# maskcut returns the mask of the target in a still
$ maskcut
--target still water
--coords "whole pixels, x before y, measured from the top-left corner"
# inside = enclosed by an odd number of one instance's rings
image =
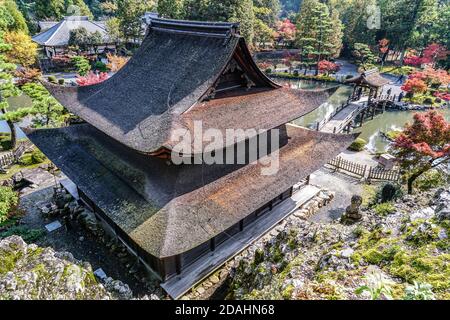
[[[412,121],[414,113],[419,111],[394,111],[392,110],[378,115],[372,120],[365,122],[362,127],[353,131],[361,133],[360,137],[368,142],[367,149],[372,152],[381,152],[386,151],[389,143],[381,134],[383,131],[385,133],[391,130],[399,130],[407,123]],[[312,112],[292,122],[305,127],[314,128],[316,123],[320,121],[333,112],[339,106],[346,101],[353,88],[346,86],[341,86],[327,102]],[[294,89],[302,89],[325,88],[335,86],[337,84],[329,83],[322,83],[314,81],[297,80],[293,81],[279,81],[275,80]],[[445,118],[450,122],[450,108],[438,109],[443,113]]]
[[[27,95],[23,94],[21,96],[8,98],[9,108],[10,110],[14,110],[21,107],[29,107],[33,104],[31,100]],[[7,121],[0,121],[0,132],[10,132],[9,128],[6,122]],[[18,139],[26,137],[22,130],[16,126],[16,131]]]

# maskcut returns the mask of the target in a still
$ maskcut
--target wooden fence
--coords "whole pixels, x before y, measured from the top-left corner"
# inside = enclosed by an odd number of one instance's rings
[[[340,169],[345,171],[367,179],[367,181],[376,180],[392,181],[397,182],[400,178],[400,172],[397,170],[388,170],[381,168],[358,164],[340,157],[336,157],[327,164],[338,170]]]
[[[26,140],[28,141],[23,141],[19,143],[18,147],[13,151],[10,151],[2,155],[0,155],[0,168],[3,168],[9,166],[19,160],[26,151],[27,151],[34,146],[33,145],[30,141]]]
[[[400,172],[397,170],[386,170],[382,168],[378,168],[370,167],[369,170],[367,179],[369,180],[367,181],[376,180],[395,181],[395,182],[400,180]]]

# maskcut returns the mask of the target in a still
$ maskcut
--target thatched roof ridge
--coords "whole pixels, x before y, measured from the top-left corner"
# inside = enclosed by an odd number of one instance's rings
[[[300,91],[290,92],[272,81],[258,68],[252,58],[243,38],[239,34],[236,23],[197,22],[159,19],[152,19],[145,39],[141,47],[125,66],[114,76],[102,83],[86,87],[60,86],[48,83],[44,83],[48,90],[69,110],[117,141],[139,152],[147,154],[155,154],[172,147],[171,138],[173,130],[178,128],[189,127],[189,120],[197,115],[198,107],[207,108],[222,105],[223,110],[217,114],[206,112],[202,113],[203,121],[215,120],[218,124],[227,122],[230,128],[254,126],[255,129],[270,129],[301,116],[320,106],[331,91],[315,91],[315,95]],[[209,94],[213,92],[221,76],[232,62],[237,63],[248,78],[248,83],[252,86],[247,92],[237,88],[232,94],[241,96],[245,104],[230,106],[229,99],[219,94],[211,98]],[[233,107],[233,112],[242,113],[244,109],[253,112],[254,120],[247,116],[250,122],[244,123],[237,117],[230,117],[228,107]],[[275,121],[266,115],[277,112],[284,116]],[[261,101],[258,94],[262,90],[266,90],[266,101]],[[224,115],[224,120],[211,118],[218,115]]]
[[[267,176],[261,175],[262,164],[238,165],[169,165],[164,160],[153,157],[147,157],[124,146],[118,145],[109,137],[87,123],[59,129],[42,129],[27,133],[29,137],[107,216],[110,220],[125,232],[141,247],[154,256],[159,258],[171,256],[187,251],[207,241],[212,237],[222,232],[265,204],[320,167],[345,149],[354,139],[355,135],[336,135],[323,133],[287,125],[285,144],[279,150],[279,170],[276,174]]]

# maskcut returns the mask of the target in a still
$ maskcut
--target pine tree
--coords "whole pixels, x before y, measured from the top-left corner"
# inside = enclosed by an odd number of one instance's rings
[[[307,69],[314,65],[316,66],[316,76],[319,72],[317,63],[323,59],[328,59],[332,53],[334,45],[329,41],[333,40],[331,36],[333,32],[332,23],[328,8],[325,4],[321,3],[317,0],[304,0],[302,7],[297,23],[297,44],[302,51],[301,56],[302,64],[305,68],[305,74]]]

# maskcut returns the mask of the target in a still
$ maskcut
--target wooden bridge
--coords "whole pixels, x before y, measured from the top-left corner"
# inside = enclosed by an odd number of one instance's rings
[[[357,101],[348,101],[340,106],[332,113],[324,119],[315,125],[316,130],[331,133],[350,132],[351,127],[362,126],[364,119],[373,119],[377,112],[383,113],[387,107],[397,106],[401,103],[395,101],[395,99],[388,99],[390,98],[373,100],[369,104],[368,97],[364,97]]]

